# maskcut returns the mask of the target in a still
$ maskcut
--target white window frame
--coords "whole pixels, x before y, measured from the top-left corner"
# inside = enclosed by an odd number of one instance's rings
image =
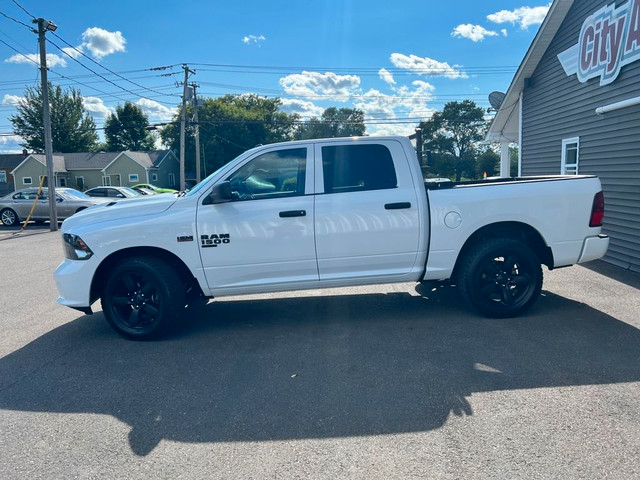
[[[102,186],[111,186],[111,180],[110,176],[103,176],[102,179]]]
[[[137,174],[130,174],[129,173],[128,178],[129,183],[133,183],[134,184],[139,183],[139,175]]]
[[[580,137],[571,137],[562,140],[561,172],[562,175],[578,175],[579,163]],[[573,149],[573,145],[575,145],[576,159],[575,163],[567,163],[567,152]]]
[[[33,184],[32,179],[32,177],[23,177],[22,180],[23,185],[31,185]]]
[[[0,183],[7,183],[7,171],[5,170],[0,170]]]
[[[67,182],[65,177],[59,177],[58,180],[59,187],[67,187]]]
[[[175,174],[173,173],[169,173],[168,176],[169,183],[172,187],[176,185],[175,180]]]
[[[153,173],[152,172],[151,177],[152,182],[157,182],[158,178],[158,177],[157,173]]]
[[[85,188],[84,176],[76,176],[75,179],[76,187],[81,190],[84,190]],[[81,186],[78,184],[79,180],[82,182],[82,186]]]

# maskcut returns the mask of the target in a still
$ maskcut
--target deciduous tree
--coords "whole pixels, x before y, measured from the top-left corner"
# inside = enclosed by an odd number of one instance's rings
[[[94,120],[85,110],[83,104],[83,98],[79,91],[71,87],[67,90],[63,90],[60,86],[54,86],[48,83],[53,151],[67,153],[93,151],[97,145],[98,137]],[[42,91],[41,87],[27,87],[22,101],[17,105],[17,114],[10,117],[15,133],[24,139],[22,145],[30,151],[39,152],[44,152],[44,135]]]
[[[106,147],[108,151],[121,151],[125,150],[140,151],[151,150],[155,149],[155,139],[152,133],[147,129],[149,125],[148,117],[144,113],[140,107],[129,102],[125,102],[124,106],[117,105],[115,113],[110,113],[106,120],[105,127]]]

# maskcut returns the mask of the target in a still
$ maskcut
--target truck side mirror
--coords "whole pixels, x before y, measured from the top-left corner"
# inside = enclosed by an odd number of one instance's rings
[[[230,182],[228,181],[224,181],[213,186],[212,190],[203,202],[203,205],[225,203],[230,202],[233,198]]]

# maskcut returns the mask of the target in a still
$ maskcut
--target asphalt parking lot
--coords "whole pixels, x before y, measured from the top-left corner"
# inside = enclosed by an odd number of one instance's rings
[[[454,288],[427,289],[408,284],[218,299],[201,308],[188,311],[184,324],[168,340],[138,343],[122,339],[109,328],[98,306],[92,317],[57,305],[52,272],[63,256],[59,235],[43,227],[21,235],[0,226],[0,293],[0,479],[47,478],[323,478],[436,478],[440,479],[531,478],[640,478],[640,275],[599,262],[547,272],[541,298],[525,317],[506,320],[485,320],[461,303]]]

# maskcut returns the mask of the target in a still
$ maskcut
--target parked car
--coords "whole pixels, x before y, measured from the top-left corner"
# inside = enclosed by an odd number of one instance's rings
[[[27,219],[37,197],[38,188],[32,187],[19,190],[0,198],[0,221],[7,226],[13,226]],[[58,220],[63,220],[80,211],[89,207],[107,201],[107,199],[95,198],[71,188],[56,188],[56,203]],[[49,221],[49,213],[48,188],[43,188],[38,199],[30,219],[38,222]]]
[[[156,192],[152,190],[150,190],[146,188],[140,187],[136,187],[134,190],[138,192],[144,196],[155,195],[156,195]]]
[[[150,184],[138,184],[131,187],[132,188],[137,190],[138,188],[142,188],[153,191],[155,193],[178,193],[178,190],[167,188],[163,188]]]
[[[128,187],[112,186],[104,186],[102,187],[96,187],[88,190],[84,193],[89,196],[94,197],[121,198],[134,198],[143,196],[143,194],[133,189]]]

